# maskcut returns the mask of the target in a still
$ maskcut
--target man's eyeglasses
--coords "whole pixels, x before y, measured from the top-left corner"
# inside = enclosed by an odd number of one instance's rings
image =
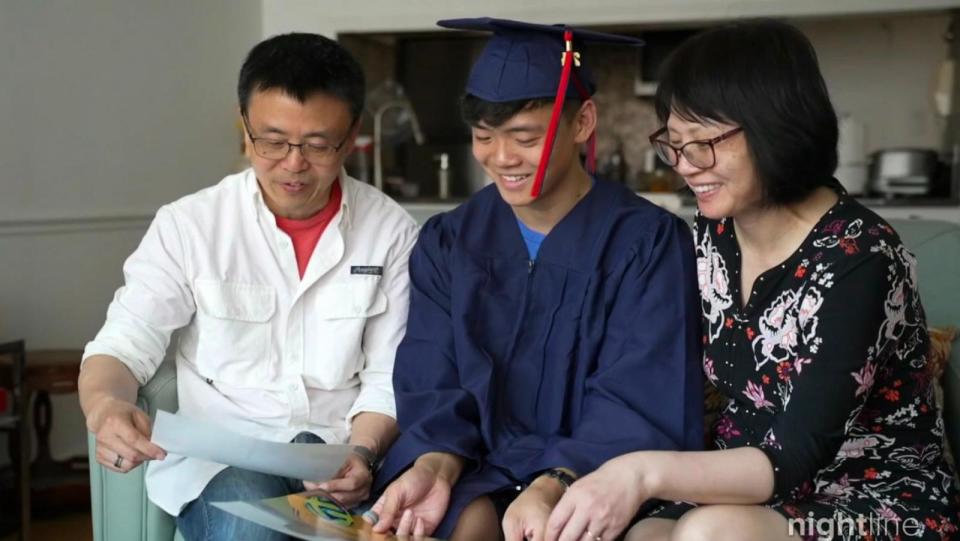
[[[256,154],[262,158],[270,160],[283,160],[295,146],[307,162],[316,165],[331,165],[336,162],[338,153],[350,137],[349,133],[339,144],[335,145],[324,144],[304,143],[297,144],[275,139],[259,137],[254,137],[246,115],[242,115],[242,119]]]
[[[699,169],[708,169],[716,165],[715,145],[742,131],[743,127],[736,127],[712,139],[690,141],[678,147],[673,146],[670,142],[659,138],[667,132],[667,128],[663,127],[650,135],[649,139],[659,158],[670,167],[675,167],[679,162],[681,153],[689,164]]]

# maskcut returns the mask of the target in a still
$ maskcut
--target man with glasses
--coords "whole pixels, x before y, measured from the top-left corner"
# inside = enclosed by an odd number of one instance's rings
[[[251,169],[225,178],[218,184],[160,208],[142,243],[124,265],[125,281],[109,307],[106,323],[86,349],[80,379],[80,396],[89,429],[96,434],[98,463],[116,472],[127,472],[149,459],[146,481],[150,499],[176,519],[186,539],[269,539],[285,537],[218,510],[209,502],[273,497],[318,486],[314,483],[257,473],[167,453],[150,442],[150,419],[133,405],[138,387],[150,379],[160,365],[173,332],[180,329],[176,349],[180,414],[208,420],[245,435],[276,441],[352,443],[360,449],[334,479],[318,485],[349,507],[367,498],[372,480],[371,466],[396,436],[395,405],[391,381],[395,351],[405,328],[408,300],[407,259],[416,237],[416,224],[398,205],[373,188],[347,176],[341,166],[355,143],[366,88],[360,66],[342,47],[327,38],[309,34],[289,34],[268,39],[253,48],[240,71],[238,93]]]

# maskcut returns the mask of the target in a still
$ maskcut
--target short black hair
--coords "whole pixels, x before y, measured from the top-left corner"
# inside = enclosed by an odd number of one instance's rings
[[[461,118],[470,126],[478,127],[482,123],[490,127],[495,128],[502,125],[519,112],[532,110],[547,106],[552,107],[555,98],[544,98],[526,99],[504,102],[491,102],[467,93],[460,100]],[[568,119],[579,109],[583,101],[569,98],[564,101],[563,115]]]
[[[802,200],[820,185],[830,185],[837,166],[838,123],[813,46],[800,30],[784,22],[762,19],[734,23],[708,30],[689,39],[674,51],[663,65],[655,101],[658,118],[664,124],[672,113],[693,122],[709,120],[738,125],[743,128],[749,150],[762,187],[764,204],[783,205]]]
[[[246,115],[251,96],[256,91],[279,89],[302,103],[315,94],[324,94],[341,100],[347,104],[354,122],[358,120],[363,110],[366,91],[366,84],[362,68],[349,52],[335,41],[320,35],[308,33],[289,33],[272,37],[257,44],[249,53],[240,71],[237,90],[241,114]]]

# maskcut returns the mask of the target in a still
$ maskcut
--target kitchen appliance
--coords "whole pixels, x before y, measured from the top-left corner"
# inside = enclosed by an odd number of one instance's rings
[[[865,195],[868,183],[868,168],[865,137],[865,126],[849,113],[840,113],[839,118],[838,165],[835,175],[850,195]]]
[[[881,150],[873,153],[870,170],[871,191],[884,197],[905,196],[925,196],[930,194],[938,167],[938,157],[936,151],[929,149],[902,148]]]

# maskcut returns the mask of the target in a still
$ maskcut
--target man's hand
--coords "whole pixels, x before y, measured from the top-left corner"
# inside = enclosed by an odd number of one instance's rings
[[[325,491],[335,498],[345,507],[350,509],[369,497],[373,476],[366,461],[356,454],[351,454],[340,469],[331,480],[323,482],[316,482],[304,481],[304,485],[307,490],[321,489]]]
[[[126,473],[147,460],[153,459],[162,460],[166,455],[165,451],[152,443],[150,437],[152,428],[149,417],[132,403],[110,397],[103,397],[91,409],[87,417],[87,429],[96,436],[96,460],[105,467],[116,472]]]
[[[384,493],[371,509],[379,518],[373,529],[377,533],[387,533],[392,527],[398,536],[407,535],[429,535],[433,533],[443,518],[448,508],[451,491],[462,468],[462,459],[445,453],[430,453],[423,456],[408,470],[388,486]]]
[[[505,541],[543,541],[548,520],[552,510],[563,494],[563,487],[558,480],[543,477],[537,479],[512,502],[505,513],[502,524]]]

